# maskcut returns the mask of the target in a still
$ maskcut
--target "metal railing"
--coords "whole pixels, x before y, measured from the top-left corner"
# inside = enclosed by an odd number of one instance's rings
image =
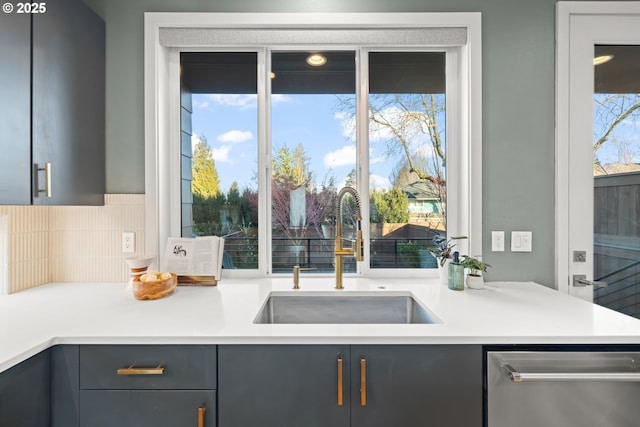
[[[316,272],[334,272],[334,256],[335,240],[331,238],[317,238],[309,237],[294,239],[283,237],[273,237],[272,242],[272,271],[276,273],[281,272],[291,272],[293,266],[314,267]],[[437,268],[436,260],[426,249],[432,245],[432,238],[382,238],[370,240],[370,264],[372,268]],[[258,265],[258,244],[257,237],[225,235],[225,250],[234,262],[232,268],[256,269]],[[356,272],[355,260],[344,258],[344,272]]]
[[[593,279],[596,281],[606,281],[609,285],[605,287],[594,287],[594,303],[640,319],[640,301],[637,300],[640,295],[640,260],[636,260]]]

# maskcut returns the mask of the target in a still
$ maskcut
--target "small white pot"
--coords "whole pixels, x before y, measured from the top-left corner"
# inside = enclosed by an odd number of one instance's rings
[[[441,284],[448,285],[448,275],[449,265],[451,261],[451,259],[447,258],[443,266],[442,267],[440,263],[440,259],[436,260],[438,261],[438,265],[439,279]]]
[[[466,284],[469,289],[483,289],[484,287],[484,281],[482,276],[477,276],[468,274],[466,277]]]

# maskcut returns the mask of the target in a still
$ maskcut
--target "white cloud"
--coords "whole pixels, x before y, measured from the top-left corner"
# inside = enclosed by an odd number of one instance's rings
[[[213,158],[216,163],[220,162],[221,163],[231,163],[231,160],[229,158],[229,153],[231,149],[231,145],[223,145],[217,148],[212,148],[212,152]]]
[[[388,160],[387,156],[381,156],[377,157],[370,157],[370,161],[368,162],[372,165],[375,164],[382,163],[386,162]],[[371,154],[371,151],[370,152]]]
[[[272,94],[271,97],[271,101],[272,105],[274,105],[282,103],[288,103],[293,101],[293,98],[290,97],[282,94]]]
[[[422,144],[416,149],[414,154],[420,157],[427,158],[427,159],[435,156],[433,145],[429,144]]]
[[[337,112],[333,115],[335,119],[341,122],[342,133],[344,137],[351,141],[355,141],[356,129],[356,123],[355,118],[351,116],[345,112]]]
[[[198,135],[194,133],[191,137],[191,144],[192,152],[195,151],[195,148],[199,141],[200,142],[202,140],[201,136]]]
[[[217,105],[232,107],[236,107],[240,109],[244,109],[257,108],[257,95],[253,94],[210,94],[206,96],[211,102]],[[278,104],[292,102],[294,98],[281,94],[273,94],[271,97],[271,102],[273,106]],[[211,105],[207,101],[203,101],[196,106],[198,107],[203,108],[207,108]]]
[[[232,163],[232,160],[228,157],[232,147],[231,145],[223,145],[217,148],[211,147],[212,156],[217,164],[219,162],[224,163]],[[195,151],[195,147],[198,142],[201,141],[201,137],[195,134],[193,134],[191,138],[192,146],[192,150]]]
[[[333,117],[341,122],[342,132],[343,135],[350,140],[355,140],[356,130],[356,124],[355,117],[345,112],[336,112]],[[393,133],[387,127],[370,121],[369,126],[369,140],[371,141],[388,140],[394,138]],[[390,123],[399,123],[406,112],[396,107],[390,107],[379,112],[381,116],[386,118]]]
[[[370,186],[376,189],[387,189],[391,188],[391,184],[388,178],[377,175],[375,175],[371,174],[369,178]]]
[[[257,106],[257,95],[253,95],[217,94],[211,94],[207,97],[216,104],[226,106],[237,107],[241,109],[256,108]]]
[[[388,127],[370,121],[369,128],[369,137],[371,141],[386,140],[393,139],[395,136]],[[384,109],[378,112],[379,116],[384,118],[388,122],[398,124],[403,122],[406,118],[407,112],[397,107],[392,106]]]
[[[203,101],[193,100],[193,108],[196,109],[202,109],[200,110],[208,109],[210,105],[210,103],[206,101]]]
[[[353,145],[347,145],[335,151],[325,154],[323,160],[325,168],[332,168],[340,166],[349,165],[355,166],[356,162],[356,147]]]
[[[236,143],[243,142],[249,140],[253,138],[253,134],[249,131],[232,130],[225,133],[221,134],[217,136],[217,140],[223,142],[227,142]]]

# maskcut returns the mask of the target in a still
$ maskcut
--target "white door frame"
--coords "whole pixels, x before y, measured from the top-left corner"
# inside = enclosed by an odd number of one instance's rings
[[[593,192],[576,187],[576,183],[587,182],[593,176],[592,163],[585,159],[592,159],[592,152],[579,149],[578,141],[593,140],[593,44],[640,44],[639,28],[629,21],[640,19],[640,2],[635,1],[623,2],[585,2],[561,1],[557,3],[556,16],[557,45],[556,50],[556,190],[555,198],[556,208],[556,264],[555,268],[556,286],[559,291],[590,300],[593,294],[592,287],[577,288],[572,286],[571,280],[572,274],[585,274],[592,280],[593,268]],[[587,250],[587,262],[577,263],[572,260],[574,250]],[[613,31],[607,26],[616,21]]]

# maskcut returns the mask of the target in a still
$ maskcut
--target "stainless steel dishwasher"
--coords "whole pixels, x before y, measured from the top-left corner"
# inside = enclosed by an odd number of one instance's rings
[[[487,351],[487,427],[596,427],[640,427],[640,352],[529,351],[515,351],[499,352]]]

